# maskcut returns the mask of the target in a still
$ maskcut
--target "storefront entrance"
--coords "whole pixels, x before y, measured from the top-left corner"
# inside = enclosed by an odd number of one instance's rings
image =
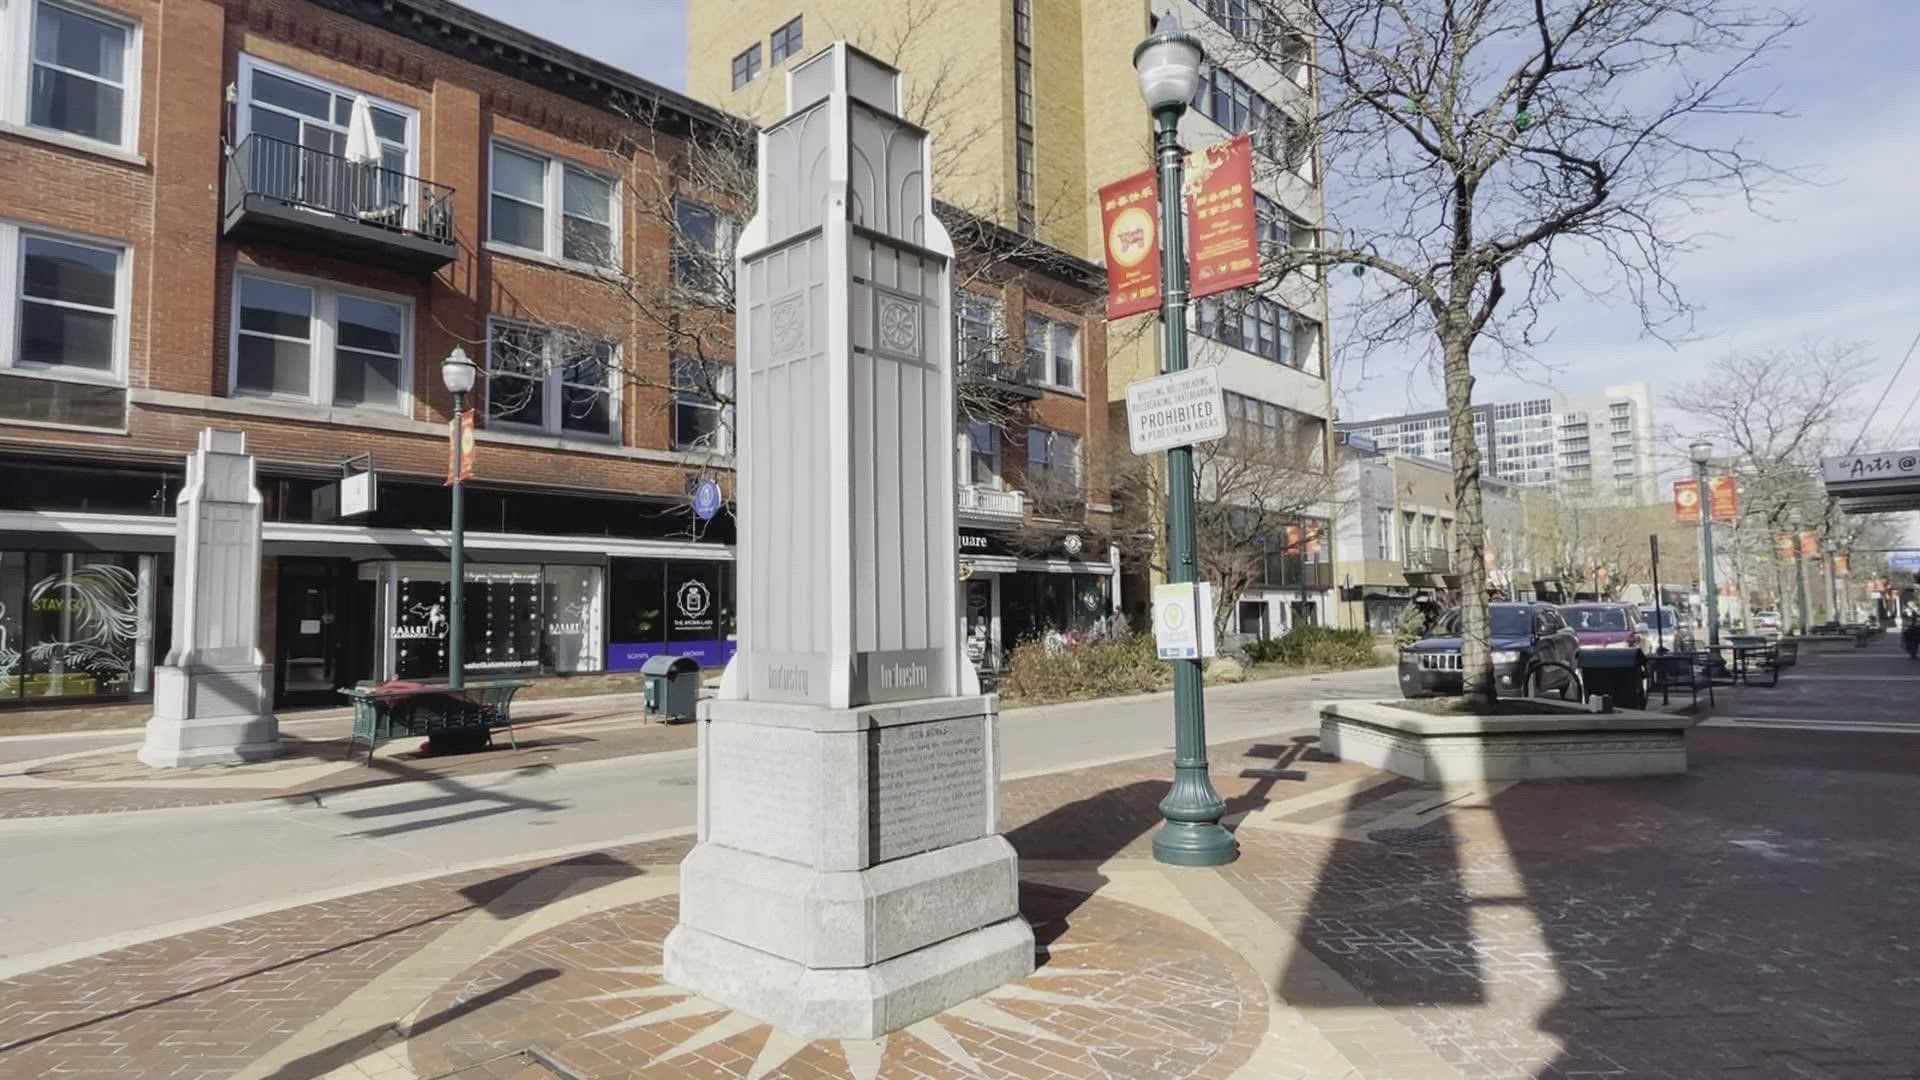
[[[280,560],[275,625],[275,705],[284,707],[337,706],[341,701],[337,692],[369,676],[371,669],[370,645],[367,635],[373,620],[374,584],[356,580],[353,565],[349,560],[284,558]]]

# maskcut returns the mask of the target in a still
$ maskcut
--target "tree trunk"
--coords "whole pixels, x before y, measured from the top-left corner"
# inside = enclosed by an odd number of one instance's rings
[[[1461,579],[1458,600],[1461,613],[1463,694],[1491,705],[1496,692],[1492,658],[1485,561],[1485,524],[1481,483],[1481,448],[1477,445],[1471,401],[1474,382],[1470,366],[1471,335],[1462,321],[1450,320],[1441,330],[1455,500],[1454,569]]]

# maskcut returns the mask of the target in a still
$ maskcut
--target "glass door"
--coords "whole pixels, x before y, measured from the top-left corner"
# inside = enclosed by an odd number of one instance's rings
[[[336,690],[352,684],[344,669],[346,657],[345,643],[351,627],[348,612],[351,564],[334,561],[284,559],[280,567],[276,628],[276,704],[322,706],[341,704]]]

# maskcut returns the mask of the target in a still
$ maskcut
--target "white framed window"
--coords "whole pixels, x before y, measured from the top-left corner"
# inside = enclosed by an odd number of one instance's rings
[[[235,271],[230,338],[229,393],[235,397],[271,397],[326,405],[412,412],[413,307],[406,298],[338,286],[332,283],[252,270]]]
[[[771,35],[769,51],[770,64],[778,65],[801,52],[803,48],[803,17],[797,16],[776,30]]]
[[[1080,387],[1078,329],[1070,324],[1028,313],[1025,324],[1025,335],[1029,377],[1037,384],[1063,390],[1078,391]]]
[[[999,489],[1003,487],[1001,464],[1002,433],[1000,428],[992,424],[975,421],[966,425],[966,470],[961,482],[984,488]]]
[[[135,149],[138,136],[141,33],[140,23],[121,14],[73,0],[14,0],[0,4],[0,69],[8,73],[0,90],[0,119],[67,138],[130,152]]]
[[[672,420],[672,446],[676,449],[726,453],[730,450],[730,409],[723,400],[731,396],[732,366],[683,356],[673,358],[671,366]]]
[[[497,140],[490,145],[488,237],[493,244],[588,267],[617,267],[620,263],[619,199],[617,181],[579,165]]]
[[[735,233],[735,223],[716,208],[688,199],[676,198],[674,202],[675,232],[671,246],[673,280],[676,287],[704,295],[730,291]]]
[[[532,429],[562,436],[611,439],[619,434],[620,349],[613,342],[563,327],[550,327],[497,318],[489,320],[486,391],[488,426]]]
[[[398,207],[405,212],[399,223],[410,228],[419,226],[419,122],[416,110],[243,53],[239,59],[237,133],[240,140],[257,139],[248,155],[250,192],[329,210],[362,212],[375,207]],[[367,97],[379,154],[379,168],[372,180],[346,167],[344,155],[356,98]]]
[[[1028,429],[1026,481],[1028,488],[1036,493],[1060,495],[1077,495],[1082,491],[1079,446],[1079,436],[1037,427]]]
[[[123,384],[125,380],[131,287],[130,250],[123,245],[0,220],[0,295],[6,298],[0,310],[0,370],[70,381]]]
[[[962,288],[955,288],[955,308],[957,323],[956,350],[962,370],[984,374],[997,367],[1004,316],[1002,304],[996,299]]]

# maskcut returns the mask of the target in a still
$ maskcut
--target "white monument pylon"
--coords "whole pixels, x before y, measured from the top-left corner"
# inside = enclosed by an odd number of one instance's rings
[[[874,1038],[1031,973],[1033,933],[1018,913],[1017,856],[998,828],[997,700],[980,695],[959,639],[950,240],[932,212],[928,134],[899,118],[899,72],[839,42],[788,73],[788,115],[759,136],[759,209],[739,239],[737,354],[738,654],[700,724],[698,844],[681,866],[680,922],[664,945],[667,980],[806,1038]]]
[[[186,479],[177,501],[171,650],[154,674],[153,711],[138,758],[148,766],[169,767],[235,762],[272,756],[280,751],[277,720],[271,711],[271,678],[258,646],[262,561],[263,500],[255,485],[255,465],[242,432],[202,429],[196,450],[187,457]]]

